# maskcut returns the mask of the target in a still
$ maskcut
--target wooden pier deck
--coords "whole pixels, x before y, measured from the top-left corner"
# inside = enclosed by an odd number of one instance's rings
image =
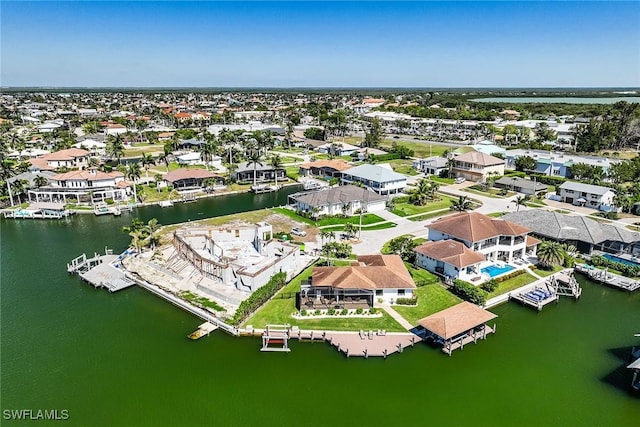
[[[522,292],[512,294],[511,298],[521,303],[535,308],[540,311],[548,304],[559,301],[559,296],[553,289],[548,286],[537,286],[532,289],[528,289]]]
[[[193,340],[196,340],[205,336],[207,336],[212,332],[219,328],[218,327],[218,326],[213,324],[209,322],[205,322],[199,326],[198,330],[188,335],[188,339],[189,338]]]
[[[406,347],[413,346],[422,339],[413,333],[389,333],[385,331],[365,331],[355,332],[323,331],[303,330],[293,329],[290,333],[290,338],[302,341],[325,341],[337,349],[348,357],[384,357],[396,353],[401,353]]]
[[[600,269],[590,266],[581,264],[577,264],[574,269],[589,278],[589,279],[604,285],[624,290],[631,292],[640,289],[640,280],[636,279],[633,279],[609,272],[605,269]]]

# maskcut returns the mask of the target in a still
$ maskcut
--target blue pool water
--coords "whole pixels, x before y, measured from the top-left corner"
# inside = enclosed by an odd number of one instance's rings
[[[502,267],[498,267],[497,265],[492,265],[485,267],[481,269],[481,272],[484,273],[488,274],[492,278],[497,276],[515,269],[515,267],[506,264]]]
[[[620,263],[632,266],[640,266],[640,263],[631,261],[618,257],[614,255],[606,254],[602,255],[611,261]]]

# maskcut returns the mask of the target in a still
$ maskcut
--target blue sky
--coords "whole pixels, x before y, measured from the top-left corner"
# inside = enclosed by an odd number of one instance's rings
[[[316,2],[13,2],[1,1],[1,86],[89,86],[112,87],[131,86],[235,87],[640,87],[640,2]]]

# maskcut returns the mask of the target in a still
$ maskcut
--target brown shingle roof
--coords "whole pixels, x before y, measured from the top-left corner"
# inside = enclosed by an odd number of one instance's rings
[[[476,212],[463,212],[458,214],[442,218],[430,224],[429,228],[469,242],[476,242],[502,235],[507,235],[512,236],[525,234],[531,231],[530,229],[506,220],[496,218],[492,218]]]
[[[418,323],[426,329],[445,339],[449,339],[497,317],[496,315],[477,306],[466,301],[454,306],[419,320]]]
[[[314,267],[312,273],[312,286],[326,286],[341,289],[367,289],[371,290],[388,288],[393,289],[403,289],[416,288],[415,284],[401,258],[396,255],[369,255],[365,256],[358,256],[356,265],[344,267]]]
[[[207,170],[203,169],[195,169],[179,168],[164,175],[163,179],[169,182],[174,182],[185,179],[202,179],[213,178],[217,177],[217,175]]]
[[[483,255],[468,248],[463,244],[457,241],[451,240],[443,240],[439,241],[434,241],[426,242],[413,249],[418,253],[454,266],[459,268],[463,268],[484,261]]]
[[[325,167],[331,168],[340,171],[347,170],[353,166],[340,159],[333,159],[331,160],[316,160],[318,161],[304,163],[299,166],[302,169],[320,168]]]
[[[541,240],[535,238],[530,236],[527,236],[526,239],[526,247],[529,247],[537,245],[541,243]]]
[[[505,162],[504,160],[481,152],[475,151],[470,151],[470,152],[457,156],[453,159],[456,161],[461,161],[470,163],[482,166],[488,166],[504,164]]]

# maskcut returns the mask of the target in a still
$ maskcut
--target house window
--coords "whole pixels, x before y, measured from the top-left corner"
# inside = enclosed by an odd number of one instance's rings
[[[405,291],[404,289],[400,289],[397,291],[397,295],[399,296],[403,296],[405,295]]]
[[[382,296],[383,294],[383,290],[376,290],[376,296]]]

